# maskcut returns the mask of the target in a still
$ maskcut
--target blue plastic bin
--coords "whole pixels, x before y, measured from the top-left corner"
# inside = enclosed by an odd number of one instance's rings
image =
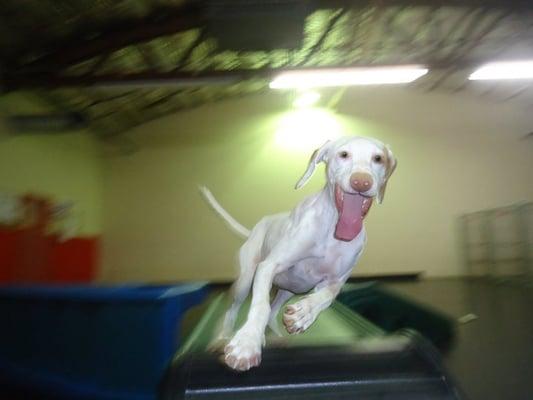
[[[130,286],[108,287],[84,286],[58,287],[0,287],[0,387],[15,386],[23,387],[30,392],[46,393],[54,397],[73,399],[155,399],[157,386],[167,365],[180,343],[179,332],[181,318],[189,308],[201,302],[207,294],[207,285],[199,283],[174,286]]]

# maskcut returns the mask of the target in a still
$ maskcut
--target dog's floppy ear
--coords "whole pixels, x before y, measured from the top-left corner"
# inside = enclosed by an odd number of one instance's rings
[[[378,203],[381,204],[383,200],[387,184],[390,177],[396,168],[397,164],[397,161],[393,154],[387,145],[385,148],[385,175],[379,189],[378,198]]]
[[[326,155],[329,148],[330,141],[328,141],[319,148],[314,151],[310,159],[306,170],[303,175],[298,181],[295,186],[295,189],[298,189],[305,185],[312,175],[317,165],[321,162],[326,161]]]

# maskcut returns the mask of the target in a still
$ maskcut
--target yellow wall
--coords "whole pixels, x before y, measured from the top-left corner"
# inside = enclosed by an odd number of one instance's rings
[[[58,135],[54,134],[13,135],[3,118],[6,114],[14,112],[28,113],[48,111],[45,106],[28,96],[12,95],[1,98],[0,107],[0,191],[11,194],[36,193],[47,195],[58,201],[75,201],[76,214],[80,216],[80,235],[94,235],[102,232],[102,171],[103,161],[100,145],[90,132],[67,133]]]
[[[373,136],[390,144],[399,160],[398,168],[390,183],[384,205],[374,206],[367,220],[368,246],[355,274],[380,274],[422,270],[433,277],[462,274],[454,233],[456,217],[462,213],[533,198],[530,172],[533,168],[532,145],[517,138],[531,130],[531,118],[527,114],[509,107],[443,95],[427,94],[397,88],[366,88],[349,90],[339,105],[337,117],[305,115],[299,122],[285,112],[288,108],[285,95],[270,94],[210,105],[157,120],[127,133],[141,149],[133,155],[109,158],[106,168],[105,184],[104,267],[102,279],[110,281],[159,281],[189,279],[232,279],[235,275],[234,256],[240,242],[201,200],[196,189],[198,182],[207,184],[222,204],[243,224],[250,227],[263,215],[289,209],[306,194],[320,189],[324,181],[322,168],[313,178],[310,184],[299,192],[292,188],[303,171],[312,148],[323,140],[323,135],[344,133]],[[279,136],[290,132],[312,140],[299,150],[283,147]]]

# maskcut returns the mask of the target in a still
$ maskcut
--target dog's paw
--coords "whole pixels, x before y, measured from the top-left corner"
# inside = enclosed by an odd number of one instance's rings
[[[309,303],[305,299],[291,305],[287,306],[283,315],[283,322],[285,326],[288,333],[293,334],[298,334],[303,332],[309,328],[316,318],[312,308]]]
[[[260,364],[261,360],[261,338],[257,338],[253,335],[239,331],[224,349],[224,363],[234,370],[245,371]]]

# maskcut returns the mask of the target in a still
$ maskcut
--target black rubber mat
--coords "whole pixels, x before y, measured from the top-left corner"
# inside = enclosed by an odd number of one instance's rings
[[[174,361],[161,386],[160,398],[166,400],[188,400],[207,399],[226,400],[299,399],[312,400],[316,399],[401,400],[454,400],[463,398],[441,366],[440,357],[431,344],[421,337],[410,332],[393,336],[362,340],[352,346],[338,346],[271,348],[265,349],[261,366],[244,373],[235,372],[220,363],[217,355],[205,352],[186,354]]]

